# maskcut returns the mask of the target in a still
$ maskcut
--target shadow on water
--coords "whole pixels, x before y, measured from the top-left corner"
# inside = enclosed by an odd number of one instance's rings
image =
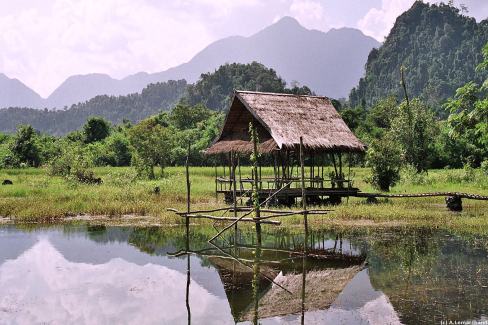
[[[118,313],[106,319],[113,322],[131,319],[138,313],[146,313],[140,322],[151,319],[162,322],[189,323],[260,323],[264,324],[291,323],[320,324],[325,323],[370,324],[428,324],[451,320],[463,321],[486,320],[488,313],[488,238],[479,236],[460,236],[432,229],[416,228],[381,230],[322,230],[267,228],[260,230],[245,228],[228,233],[213,244],[206,242],[216,231],[211,228],[196,227],[166,228],[151,227],[145,228],[90,226],[62,226],[38,229],[23,229],[13,226],[2,226],[0,233],[0,318],[15,323],[23,315],[39,311],[38,322],[50,322],[48,305],[52,301],[59,303],[60,296],[66,295],[66,299],[76,299],[77,304],[65,304],[71,308],[66,315],[78,314],[77,308],[90,310],[94,317],[101,317],[109,311],[99,308],[99,301],[113,302]],[[101,298],[86,299],[85,295],[97,289]],[[160,318],[169,313],[177,318]],[[141,300],[139,310],[132,307]],[[40,255],[43,262],[36,268]]]

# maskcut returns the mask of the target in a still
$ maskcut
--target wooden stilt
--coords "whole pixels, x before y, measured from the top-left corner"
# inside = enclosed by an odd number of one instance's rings
[[[342,180],[343,176],[342,167],[343,167],[342,160],[342,153],[340,152],[338,153],[339,165],[339,176]]]
[[[218,176],[217,163],[215,160],[214,164],[215,170],[215,190],[216,202],[218,202]]]
[[[254,214],[254,218],[259,221],[260,215],[259,189],[258,186],[258,174],[257,176],[258,168],[258,142],[257,137],[256,130],[253,124],[251,122],[250,126],[251,138],[253,145],[252,166],[254,176],[253,180],[254,186],[254,191],[252,195],[253,200]],[[259,235],[259,240],[260,238],[261,226],[260,222],[256,222],[256,230]],[[259,241],[258,245],[260,246],[261,244]]]
[[[234,186],[233,179],[233,156],[232,158],[233,153],[231,151],[228,156],[229,166],[229,181],[230,186],[229,190],[233,190],[233,184]]]
[[[191,183],[190,185],[189,170],[189,166],[190,148],[190,142],[188,145],[188,154],[186,160],[185,166],[186,174],[186,180],[187,198],[187,213],[190,213],[190,208],[191,198],[190,189]],[[187,224],[188,222],[188,217],[187,219]]]
[[[331,153],[331,155],[333,163],[335,174],[335,175],[336,180],[339,176],[338,173],[337,166],[335,158],[335,154],[333,153]],[[335,183],[333,181],[332,187],[335,187]]]
[[[241,167],[240,162],[240,155],[237,155],[238,170],[239,176],[240,192],[243,193],[244,189],[242,181]],[[242,206],[242,195],[241,193],[240,203],[241,203]]]
[[[314,159],[313,154],[310,154],[310,172],[309,170],[310,176],[309,174],[310,178],[310,187],[314,188],[313,181],[313,175],[314,171],[313,169],[314,163]]]
[[[187,324],[191,324],[191,313],[189,301],[189,293],[191,277],[190,276],[190,254],[187,254],[187,272],[186,295],[187,320]],[[190,188],[191,186],[189,174],[189,168],[190,146],[190,142],[188,145],[188,152],[186,162],[186,177],[187,199],[187,213],[190,213],[191,203],[191,195]],[[186,220],[186,251],[188,252],[190,250],[189,237],[190,239],[189,232],[189,218],[187,215]]]
[[[301,302],[301,324],[305,324],[304,318],[305,316],[305,299],[306,277],[306,263],[308,240],[308,232],[307,209],[305,183],[304,166],[303,139],[304,138],[300,137],[300,154],[301,176],[302,198],[302,204],[304,220],[305,234],[303,249],[302,268],[302,279]]]
[[[225,179],[226,175],[225,161],[223,158],[222,162],[223,160],[222,164],[223,170],[223,176]]]
[[[306,199],[305,178],[304,162],[303,143],[303,139],[304,138],[300,137],[300,154],[301,174],[301,178],[302,198],[302,207],[304,211],[303,216],[304,214],[304,222],[306,227],[308,227],[307,216],[307,206]]]
[[[230,157],[232,169],[231,168],[232,173],[233,191],[233,201],[234,213],[234,217],[237,221],[237,196],[236,181],[236,177],[235,173],[236,169],[235,163],[234,154],[232,151]],[[235,244],[237,245],[238,224],[236,223],[234,226],[234,232]]]

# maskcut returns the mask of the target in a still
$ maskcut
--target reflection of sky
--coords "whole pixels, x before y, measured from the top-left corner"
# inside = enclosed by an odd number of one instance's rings
[[[310,311],[305,313],[305,323],[308,324],[372,324],[401,324],[398,316],[387,298],[383,293],[374,290],[370,282],[368,274],[368,270],[363,270],[356,275],[346,286],[328,310]],[[263,325],[280,324],[300,324],[300,315],[293,315],[291,316],[270,318],[260,321]]]
[[[185,292],[186,278],[184,274],[161,265],[152,264],[138,265],[116,257],[103,264],[76,263],[68,261],[52,244],[47,238],[41,238],[37,243],[14,260],[9,260],[0,265],[0,318],[7,323],[13,322],[22,324],[43,323],[65,324],[70,323],[107,324],[113,323],[150,324],[155,323],[162,324],[179,324],[186,319]],[[197,283],[193,281],[190,287],[192,316],[196,323],[212,324],[232,323],[230,309],[227,302],[211,294]]]
[[[89,239],[84,231],[67,233],[52,229],[28,232],[0,227],[0,323],[30,324],[43,322],[56,324],[77,323],[103,324],[114,323],[148,324],[155,323],[186,324],[185,288],[186,284],[186,258],[170,258],[166,256],[151,256],[124,241],[97,242]],[[386,296],[372,288],[367,271],[363,270],[355,276],[328,310],[306,312],[307,324],[358,324],[399,323],[398,318]],[[190,300],[193,324],[230,324],[234,323],[221,279],[215,269],[201,266],[201,261],[196,257],[192,257]],[[300,323],[299,314],[262,320],[262,324]]]

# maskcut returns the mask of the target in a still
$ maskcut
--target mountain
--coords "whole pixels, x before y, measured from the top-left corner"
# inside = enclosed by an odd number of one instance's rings
[[[297,81],[308,86],[318,94],[325,95],[335,98],[345,97],[363,73],[367,55],[371,49],[380,45],[377,41],[370,37],[365,36],[361,31],[349,28],[333,29],[325,33],[315,30],[309,30],[303,27],[294,18],[286,17],[250,37],[242,37],[236,36],[223,39],[213,43],[199,53],[189,62],[163,72],[148,76],[158,79],[176,79],[183,78],[193,83],[203,72],[212,71],[224,63],[228,62],[245,63],[256,61],[276,70],[281,77],[289,82]]]
[[[16,131],[18,125],[23,124],[32,125],[36,130],[54,135],[62,135],[81,128],[90,116],[100,116],[115,124],[120,124],[125,120],[136,122],[146,117],[156,114],[162,110],[168,110],[174,106],[184,95],[187,88],[187,84],[185,80],[171,81],[162,83],[150,84],[140,92],[123,96],[115,96],[99,95],[85,102],[73,105],[69,109],[63,110],[54,110],[12,107],[4,109],[0,109],[0,132],[12,133]]]
[[[43,99],[35,92],[18,80],[8,78],[5,74],[0,73],[0,107],[18,106],[33,107],[38,107],[42,106]]]
[[[139,93],[117,96],[99,95],[85,102],[72,105],[69,109],[55,110],[12,107],[0,110],[0,132],[13,133],[21,123],[33,126],[36,130],[53,135],[62,135],[81,128],[90,116],[100,116],[114,124],[120,124],[127,120],[134,123],[163,111],[171,110],[180,99],[184,104],[196,105],[201,103],[214,110],[221,111],[228,107],[234,89],[283,93],[306,94],[311,94],[311,90],[306,86],[287,88],[285,82],[277,75],[276,71],[256,62],[248,64],[226,64],[221,66],[214,72],[205,74],[194,84],[188,85],[185,80],[173,81],[151,84],[146,87]]]
[[[303,27],[294,18],[286,17],[250,37],[234,36],[222,39],[211,44],[197,54],[188,62],[162,72],[150,74],[143,72],[118,80],[104,74],[94,74],[71,76],[64,82],[45,100],[39,104],[28,102],[19,102],[14,105],[0,105],[0,107],[17,106],[60,108],[88,100],[98,95],[112,95],[116,96],[139,92],[148,84],[170,80],[184,79],[191,83],[196,82],[202,73],[212,72],[225,63],[249,63],[256,61],[276,70],[281,77],[288,82],[297,81],[308,86],[318,94],[326,95],[334,98],[345,97],[363,74],[367,56],[371,49],[380,45],[376,40],[363,34],[358,30],[349,28],[333,29],[325,33],[315,30],[309,30]]]
[[[398,17],[390,33],[381,47],[370,52],[366,65],[366,71],[364,77],[360,79],[358,86],[351,91],[349,99],[353,106],[359,105],[370,106],[383,97],[393,94],[400,98],[404,95],[400,85],[400,67],[405,66],[405,79],[408,91],[410,97],[420,96],[442,115],[441,105],[446,98],[453,96],[457,88],[472,80],[480,82],[486,78],[484,74],[475,72],[475,68],[482,60],[481,48],[488,42],[488,20],[484,20],[479,23],[473,18],[462,15],[459,9],[445,4],[431,5],[417,0],[410,9]]]

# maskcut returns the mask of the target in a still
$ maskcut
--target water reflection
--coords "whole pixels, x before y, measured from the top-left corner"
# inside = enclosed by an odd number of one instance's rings
[[[437,323],[441,320],[485,320],[487,315],[488,255],[488,239],[481,237],[459,237],[443,232],[421,229],[390,231],[357,231],[353,232],[311,231],[306,239],[302,231],[265,228],[260,236],[253,230],[233,232],[213,246],[206,242],[215,230],[198,227],[190,229],[170,228],[77,227],[69,226],[38,229],[23,229],[10,226],[0,228],[0,318],[2,323],[95,323],[231,324],[238,323],[283,324],[399,324]]]

